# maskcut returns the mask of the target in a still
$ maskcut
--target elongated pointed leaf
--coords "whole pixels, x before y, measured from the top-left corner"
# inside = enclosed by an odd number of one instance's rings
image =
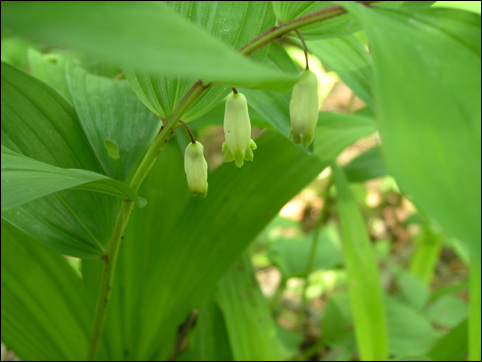
[[[84,170],[72,169],[64,169],[46,164],[16,153],[2,145],[1,150],[1,185],[2,195],[1,208],[2,212],[22,205],[31,201],[56,192],[71,188],[81,189],[100,192],[119,197],[127,198],[133,201],[137,201],[137,196],[126,184],[109,178],[103,175]]]
[[[344,149],[352,144],[359,139],[371,135],[377,130],[375,122],[372,118],[355,114],[339,114],[325,112],[327,113],[320,113],[318,125],[315,132],[314,154],[321,160],[327,162],[335,159]]]
[[[364,182],[371,179],[386,176],[387,172],[384,162],[382,158],[381,151],[379,146],[375,146],[366,151],[355,158],[342,168],[350,182]]]
[[[10,65],[2,62],[1,79],[1,114],[2,118],[1,143],[13,151],[53,166],[80,169],[101,173],[102,169],[85,136],[72,106],[59,94],[44,83]],[[2,217],[36,239],[49,246],[66,254],[81,257],[93,257],[101,255],[109,239],[116,220],[116,212],[120,201],[111,196],[86,191],[66,190],[28,203],[14,209],[2,212]]]
[[[161,2],[103,2],[95,3],[85,2],[17,3],[14,2],[2,5],[2,27],[35,37],[36,39],[83,50],[103,60],[162,75],[181,76],[200,78],[207,82],[213,82],[229,86],[286,90],[298,80],[298,75],[287,74],[264,67],[238,54],[234,50],[199,27],[191,24],[167,5]]]
[[[351,88],[356,95],[369,107],[373,107],[373,102],[370,84],[373,77],[372,61],[368,53],[362,43],[353,35],[348,36],[319,40],[309,41],[307,45],[310,51],[320,59],[322,63],[337,73],[340,78],[347,86]]]
[[[220,281],[218,291],[219,300],[225,320],[234,359],[240,361],[272,361],[281,360],[278,340],[274,323],[268,304],[259,287],[248,252],[244,252],[241,257],[228,271]]]
[[[275,20],[270,3],[266,1],[249,2],[201,1],[175,1],[168,3],[175,11],[192,23],[203,28],[206,32],[219,39],[233,49],[238,49],[265,31],[275,25]],[[126,69],[126,76],[135,92],[145,105],[154,113],[163,118],[167,118],[187,91],[198,79],[194,77],[184,77],[180,74],[174,77],[168,74],[150,73],[138,70]],[[183,117],[184,122],[189,122],[200,117],[207,112],[218,102],[231,91],[225,87],[216,86],[207,90],[186,113]],[[266,55],[268,47],[253,54],[252,58],[262,61]],[[296,69],[292,73],[297,74]]]
[[[270,133],[256,140],[258,146],[254,162],[245,165],[240,170],[232,164],[224,164],[209,176],[209,193],[206,199],[192,198],[188,191],[182,163],[183,150],[170,142],[162,152],[160,158],[140,189],[140,193],[150,201],[145,208],[134,210],[124,236],[123,245],[120,251],[112,293],[111,307],[117,312],[108,316],[104,340],[98,355],[98,359],[107,359],[126,351],[127,359],[165,359],[171,351],[177,327],[191,310],[200,304],[215,288],[217,282],[235,261],[253,238],[276,214],[285,203],[320,172],[325,165],[277,133]],[[84,262],[85,268],[96,268],[97,261]],[[118,329],[121,317],[124,328]],[[91,280],[91,288],[98,284]]]
[[[347,3],[347,7],[359,18],[369,39],[374,59],[377,91],[376,95],[383,152],[389,169],[403,190],[422,208],[436,219],[448,231],[466,243],[480,266],[481,246],[481,121],[481,15],[450,9],[430,9],[411,13],[382,9],[368,9],[362,6],[352,6]]]
[[[68,74],[68,81],[72,99],[83,128],[106,174],[111,177],[120,180],[124,180],[137,160],[154,136],[160,122],[158,118],[142,105],[126,81],[116,81],[106,78],[89,74],[80,67],[69,67]]]
[[[199,309],[199,315],[191,338],[191,342],[189,348],[185,353],[180,356],[179,360],[196,361],[233,361],[231,348],[225,323],[225,319],[217,303],[214,300],[208,299],[204,301]]]
[[[337,192],[337,208],[340,220],[341,232],[345,257],[345,263],[348,275],[348,287],[356,334],[358,349],[361,360],[383,360],[387,358],[388,350],[387,324],[382,290],[377,266],[370,243],[365,225],[355,200],[350,190],[349,185],[341,169],[333,164],[333,176]]]
[[[2,219],[1,236],[1,286],[2,292],[1,315],[2,341],[23,360],[84,360],[88,342],[91,316],[87,308],[86,297],[80,279],[64,257],[40,244]]]

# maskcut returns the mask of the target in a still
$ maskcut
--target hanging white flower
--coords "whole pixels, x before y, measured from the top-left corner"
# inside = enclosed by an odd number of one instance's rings
[[[305,147],[307,147],[312,143],[314,136],[314,132],[318,119],[319,108],[318,93],[318,83],[316,75],[311,70],[306,70],[298,83],[294,86],[290,103],[290,110],[291,128],[290,137],[296,145],[300,143]]]
[[[232,93],[227,97],[225,110],[224,125],[225,142],[223,143],[222,150],[225,154],[225,162],[230,162],[234,160],[237,167],[242,167],[245,161],[243,160],[252,161],[254,156],[252,151],[256,149],[256,144],[251,138],[251,126],[246,98],[243,94],[237,93]]]

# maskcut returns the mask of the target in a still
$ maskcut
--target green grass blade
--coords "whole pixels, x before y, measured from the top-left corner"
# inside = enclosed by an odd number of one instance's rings
[[[218,291],[220,306],[224,316],[234,359],[238,361],[275,361],[280,360],[279,344],[274,323],[268,304],[259,287],[248,253],[246,251],[220,281]]]
[[[343,172],[337,165],[333,165],[333,177],[337,192],[337,209],[340,220],[345,260],[348,276],[350,300],[354,320],[358,349],[361,360],[383,360],[388,358],[388,342],[385,310],[379,274],[365,225],[355,200],[350,190],[349,185]]]

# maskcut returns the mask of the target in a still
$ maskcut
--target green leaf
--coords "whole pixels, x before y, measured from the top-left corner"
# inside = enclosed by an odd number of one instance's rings
[[[91,3],[87,2],[17,3],[12,2],[2,5],[2,26],[25,35],[30,35],[39,40],[82,50],[102,60],[161,75],[202,78],[204,81],[234,87],[262,88],[276,90],[288,90],[298,79],[298,75],[289,74],[270,69],[242,56],[218,39],[210,35],[198,26],[191,24],[167,5],[161,2],[109,2]]]
[[[291,96],[291,92],[284,93],[265,91],[242,90],[248,101],[249,106],[253,108],[273,126],[277,130],[287,138],[289,138],[290,130],[289,105]]]
[[[245,44],[273,26],[275,19],[268,1],[246,2],[242,1],[236,2],[212,1],[208,2],[190,1],[174,1],[169,4],[177,12],[191,22],[204,29],[214,37],[219,39],[233,49],[241,48]],[[126,76],[135,92],[145,105],[154,113],[166,119],[172,112],[186,92],[199,79],[195,77],[182,77],[169,75],[126,69]],[[186,113],[183,117],[184,122],[189,122],[198,118],[207,112],[224,97],[230,92],[224,87],[215,86],[207,90]],[[253,54],[253,58],[262,61],[267,53],[267,47]],[[297,73],[296,68],[292,74]]]
[[[417,311],[391,297],[384,297],[387,316],[387,324],[389,339],[389,351],[390,355],[395,356],[397,360],[413,360],[411,358],[425,355],[430,348],[435,344],[442,334],[434,328],[426,316],[419,311]],[[351,350],[355,349],[355,343],[353,327],[353,309],[350,308],[350,303],[348,293],[340,293],[332,296],[326,306],[324,316],[321,327],[324,332],[323,339],[323,345],[333,348],[345,347]]]
[[[313,153],[321,160],[325,162],[329,162],[335,159],[344,149],[352,144],[360,138],[369,136],[377,130],[375,122],[372,118],[355,114],[341,114],[322,112],[319,116],[318,126],[315,131],[315,140]]]
[[[337,192],[337,207],[340,223],[345,261],[348,277],[348,287],[359,353],[361,360],[382,360],[387,358],[388,348],[387,323],[385,313],[385,308],[379,274],[376,262],[363,219],[342,170],[333,163],[333,177]]]
[[[367,106],[373,107],[373,102],[370,83],[373,77],[373,62],[365,48],[358,38],[353,35],[348,36],[309,41],[307,44],[309,51],[318,57],[322,63],[337,73],[340,78]]]
[[[453,328],[435,344],[427,354],[428,357],[433,361],[461,361],[465,360],[467,352],[467,335],[468,325],[467,320],[464,320],[455,327]]]
[[[247,164],[241,169],[230,163],[225,163],[209,175],[209,195],[206,199],[192,198],[188,190],[182,163],[184,149],[171,142],[167,144],[139,192],[150,200],[146,208],[134,210],[124,235],[112,291],[111,307],[118,312],[108,317],[105,336],[98,355],[98,359],[107,359],[124,350],[128,353],[125,358],[132,359],[164,359],[170,354],[177,327],[191,310],[197,307],[214,289],[217,282],[235,261],[251,241],[278,212],[281,207],[303,187],[319,174],[325,165],[277,133],[269,133],[256,140],[258,147],[254,162]],[[89,289],[98,286],[92,279]],[[121,317],[124,328],[118,327]],[[100,263],[94,261],[83,264]]]
[[[1,236],[1,286],[2,292],[1,315],[2,341],[22,360],[81,360],[85,358],[90,330],[91,312],[86,308],[87,300],[80,279],[64,257],[40,244],[2,219]]]
[[[244,252],[239,260],[233,265],[219,282],[218,297],[225,320],[234,359],[240,361],[262,361],[266,360],[273,361],[281,360],[280,356],[279,343],[273,319],[266,300],[261,291],[248,253]]]
[[[432,326],[429,319],[421,312],[413,309],[406,305],[392,298],[387,298],[386,302],[387,312],[387,320],[389,331],[389,349],[390,353],[398,357],[404,358],[422,356],[426,354],[429,349],[433,346],[442,334]]]
[[[180,355],[180,360],[197,361],[233,361],[232,353],[228,337],[228,333],[226,329],[225,320],[221,311],[217,304],[211,298],[204,301],[199,309],[199,314],[192,337],[192,341],[188,350],[185,354]]]
[[[30,71],[32,75],[48,84],[55,89],[71,103],[72,103],[66,77],[66,69],[67,61],[65,57],[60,54],[53,53],[47,54],[42,54],[37,50],[30,48],[27,53],[28,57],[28,63]]]
[[[371,179],[382,177],[387,175],[387,171],[384,164],[379,146],[375,146],[366,151],[355,158],[342,168],[350,182],[364,182]]]
[[[127,81],[117,81],[94,75],[88,73],[80,67],[69,67],[68,72],[68,80],[71,96],[82,126],[106,174],[115,179],[124,180],[140,156],[154,136],[159,127],[160,121],[138,100]]]
[[[46,164],[16,153],[2,145],[1,150],[1,187],[3,195],[1,202],[1,208],[2,212],[22,205],[31,201],[56,192],[71,188],[87,190],[100,192],[115,196],[132,200],[137,202],[137,196],[126,184],[109,178],[103,175],[84,170],[72,169],[64,169]]]
[[[100,173],[102,169],[85,136],[72,106],[59,94],[44,83],[10,65],[2,63],[1,76],[1,113],[2,119],[1,144],[15,152],[47,164],[67,169],[81,169]],[[116,213],[121,201],[108,195],[86,191],[68,190],[38,199],[11,210],[2,213],[2,217],[20,229],[41,242],[65,254],[81,257],[93,257],[101,255],[111,235],[116,219]]]
[[[346,3],[346,7],[358,17],[369,39],[374,59],[376,79],[376,97],[384,158],[390,171],[404,192],[412,198],[417,205],[431,215],[449,232],[462,240],[470,248],[480,268],[481,244],[481,196],[480,192],[481,174],[481,83],[481,15],[450,9],[431,9],[410,13],[381,9],[371,9]]]
[[[449,295],[440,298],[434,301],[427,309],[426,313],[428,317],[431,321],[437,325],[452,328],[454,327],[467,318],[468,312],[467,304],[457,297],[453,295]]]
[[[267,252],[271,262],[279,268],[282,273],[284,278],[301,277],[306,275],[307,263],[312,245],[313,235],[308,235],[305,237],[279,237],[269,242]],[[320,230],[319,240],[313,265],[312,271],[320,269],[330,269],[343,263],[343,254],[339,247],[339,236],[334,224],[331,224]]]

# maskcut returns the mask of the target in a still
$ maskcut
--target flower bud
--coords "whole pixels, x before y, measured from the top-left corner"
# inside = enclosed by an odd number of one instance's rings
[[[316,75],[311,70],[306,70],[298,83],[294,86],[290,103],[290,110],[291,128],[290,137],[296,145],[300,143],[305,147],[307,147],[312,143],[317,122],[319,110],[318,91],[318,84]]]
[[[252,161],[254,156],[252,151],[256,149],[256,144],[251,138],[251,127],[246,98],[243,94],[237,93],[232,93],[227,97],[225,110],[224,125],[225,142],[223,143],[222,150],[225,154],[225,162],[230,162],[234,160],[237,167],[242,167],[244,163],[244,160]]]
[[[201,143],[197,142],[195,143],[190,143],[186,148],[184,158],[184,167],[187,179],[188,187],[191,193],[195,196],[199,196],[206,197],[208,189],[207,176],[207,163],[203,154],[203,147]]]

